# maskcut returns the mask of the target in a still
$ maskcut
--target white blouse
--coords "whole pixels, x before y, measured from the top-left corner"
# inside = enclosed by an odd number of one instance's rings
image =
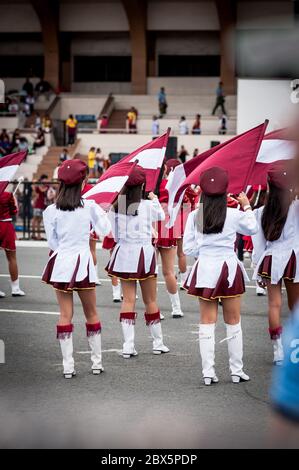
[[[86,278],[89,268],[89,278],[90,282],[95,282],[96,276],[95,270],[89,246],[91,227],[99,235],[105,236],[109,234],[111,230],[111,225],[107,215],[93,200],[84,200],[84,207],[77,208],[73,211],[64,211],[57,209],[55,204],[48,206],[43,215],[44,226],[49,247],[53,252],[50,259],[56,256],[55,262],[51,278],[52,282],[69,282],[72,278],[78,259],[80,260],[76,281],[81,281]]]
[[[299,200],[294,200],[290,206],[286,222],[279,239],[271,242],[265,239],[261,222],[264,206],[257,209],[254,212],[258,225],[259,229],[258,233],[252,237],[253,245],[253,254],[252,258],[255,269],[253,276],[255,280],[258,278],[258,270],[261,263],[265,256],[272,255],[271,274],[271,283],[276,284],[280,281],[283,275],[284,271],[293,251],[294,251],[296,258],[296,265],[297,267],[294,281],[299,283]]]
[[[238,259],[235,250],[236,234],[251,235],[255,234],[258,230],[258,226],[253,212],[248,210],[244,212],[233,208],[227,208],[227,214],[223,229],[221,233],[213,234],[202,234],[197,227],[197,216],[199,209],[191,212],[188,217],[183,240],[183,250],[185,254],[199,259],[199,263],[195,263],[188,278],[191,280],[195,269],[197,269],[197,278],[196,287],[214,288],[220,276],[224,262],[228,267],[228,275],[229,287],[231,287],[234,281],[238,264],[240,266],[246,280],[249,280],[243,265]]]
[[[165,219],[165,214],[157,197],[152,200],[142,200],[138,207],[138,214],[135,216],[116,213],[111,211],[110,216],[112,231],[116,244],[111,257],[110,264],[114,261],[114,272],[132,273],[137,272],[141,251],[143,250],[145,262],[145,271],[148,272],[155,252],[152,242],[153,232],[153,225],[154,223]]]

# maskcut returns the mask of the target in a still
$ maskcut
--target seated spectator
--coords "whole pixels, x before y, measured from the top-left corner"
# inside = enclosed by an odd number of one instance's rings
[[[48,100],[51,92],[51,87],[50,83],[43,78],[40,78],[39,82],[37,83],[35,87],[35,91],[37,94],[38,95],[45,95]]]
[[[14,113],[17,114],[19,111],[19,104],[17,100],[16,99],[12,99],[9,105],[8,106],[8,110],[10,113]]]
[[[188,125],[185,116],[181,116],[179,123],[179,134],[183,135],[187,135],[189,132]]]
[[[137,133],[137,112],[136,108],[133,107],[132,106],[127,114],[126,121],[126,126],[129,133]]]
[[[99,116],[97,124],[97,126],[99,133],[106,133],[106,129],[108,128],[109,121],[108,116],[109,115],[105,114],[101,116]]]
[[[8,140],[9,138],[9,136],[6,129],[2,129],[0,136],[0,141],[1,141],[7,138]]]
[[[39,112],[36,112],[35,115],[35,122],[34,126],[37,131],[41,126],[42,125],[41,118]]]
[[[198,148],[195,148],[193,152],[192,158],[195,158],[199,153],[199,152]]]
[[[60,162],[62,162],[66,160],[69,160],[71,157],[70,156],[67,148],[64,148],[59,158],[60,158]]]
[[[159,128],[160,130],[159,120],[157,116],[155,114],[152,119],[152,135],[155,136],[159,135]]]
[[[0,135],[0,151],[2,156],[4,156],[10,153],[11,149],[11,145],[10,138],[6,130],[7,129],[3,129]]]
[[[33,144],[33,149],[36,150],[36,149],[41,147],[45,145],[45,140],[44,133],[42,129],[43,128],[39,128]]]
[[[221,135],[225,135],[227,132],[227,116],[224,114],[223,113],[219,121],[219,129],[218,133]]]
[[[28,141],[26,137],[20,137],[18,147],[18,151],[26,151],[30,148],[29,147]]]
[[[195,118],[194,125],[193,123],[192,130],[192,134],[201,134],[201,115],[199,114],[197,114]]]
[[[30,80],[29,77],[27,77],[22,87],[22,89],[26,94],[27,95],[33,95],[34,89],[33,85]]]
[[[180,163],[185,163],[186,161],[186,159],[189,154],[187,150],[185,149],[184,145],[181,145],[180,150],[178,153],[178,159],[182,162]]]
[[[95,147],[91,147],[89,151],[87,156],[88,160],[88,166],[90,174],[91,177],[95,177],[96,165],[96,151]]]
[[[17,149],[20,141],[20,132],[18,128],[13,132],[11,146],[12,150],[13,150]]]

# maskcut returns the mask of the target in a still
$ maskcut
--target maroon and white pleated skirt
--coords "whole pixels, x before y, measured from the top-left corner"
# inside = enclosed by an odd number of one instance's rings
[[[15,251],[16,249],[16,245],[15,241],[16,239],[16,235],[15,230],[13,224],[9,221],[5,221],[7,222],[0,221],[0,247],[5,250],[11,251]]]
[[[265,256],[260,265],[258,271],[258,275],[262,277],[262,278],[271,279],[272,257],[271,255],[266,255],[268,256]],[[294,252],[292,252],[292,254],[286,266],[283,274],[282,279],[290,280],[294,280],[296,272],[296,257]]]
[[[143,248],[141,248],[140,253],[137,270],[137,272],[123,272],[115,271],[114,266],[115,266],[115,262],[117,258],[117,251],[113,258],[112,263],[110,260],[105,269],[110,277],[115,277],[119,278],[123,280],[136,280],[140,281],[145,280],[152,277],[157,277],[156,270],[156,256],[154,252],[153,253],[152,260],[148,271],[146,271],[145,266],[145,260]],[[116,249],[118,250],[121,248],[119,247]]]
[[[156,247],[159,248],[173,248],[177,247],[177,239],[175,238],[158,238],[156,242]]]
[[[235,278],[231,287],[229,287],[228,274],[228,267],[226,263],[224,263],[218,280],[216,286],[213,288],[202,287],[200,288],[196,287],[196,283],[197,269],[195,269],[191,279],[188,278],[184,286],[188,294],[206,300],[210,301],[223,298],[237,297],[241,295],[245,292],[245,288],[244,277],[241,269],[239,265],[237,267]]]
[[[87,274],[86,278],[81,281],[76,281],[76,278],[80,263],[80,256],[79,254],[75,269],[70,282],[57,282],[51,281],[51,278],[57,255],[53,256],[48,262],[42,277],[42,281],[50,285],[55,289],[61,291],[71,293],[72,291],[89,290],[95,288],[95,283],[89,281],[89,266],[87,269]]]

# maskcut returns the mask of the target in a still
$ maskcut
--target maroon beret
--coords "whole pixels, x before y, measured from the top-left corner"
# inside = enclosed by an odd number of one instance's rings
[[[125,185],[128,187],[136,186],[144,184],[146,181],[146,174],[144,170],[141,166],[137,165],[136,165],[129,177]]]
[[[285,168],[282,168],[278,169],[273,169],[268,172],[268,182],[273,185],[280,189],[290,190],[294,186],[293,181],[293,175],[290,171]]]
[[[181,162],[174,158],[172,159],[170,159],[165,162],[166,168],[167,166],[167,171],[169,172],[177,166],[181,164]]]
[[[201,189],[206,195],[211,196],[215,196],[225,194],[227,190],[228,184],[228,176],[227,171],[219,167],[215,166],[203,172],[200,176],[200,182],[199,182]]]
[[[58,179],[63,182],[67,185],[74,185],[84,181],[85,177],[86,177],[88,168],[86,163],[78,159],[71,160],[67,160],[63,162],[58,171]]]

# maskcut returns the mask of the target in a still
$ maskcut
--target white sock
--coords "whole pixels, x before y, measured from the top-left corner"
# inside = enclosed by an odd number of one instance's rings
[[[12,290],[21,288],[19,286],[19,278],[14,281],[11,281],[11,286]]]

